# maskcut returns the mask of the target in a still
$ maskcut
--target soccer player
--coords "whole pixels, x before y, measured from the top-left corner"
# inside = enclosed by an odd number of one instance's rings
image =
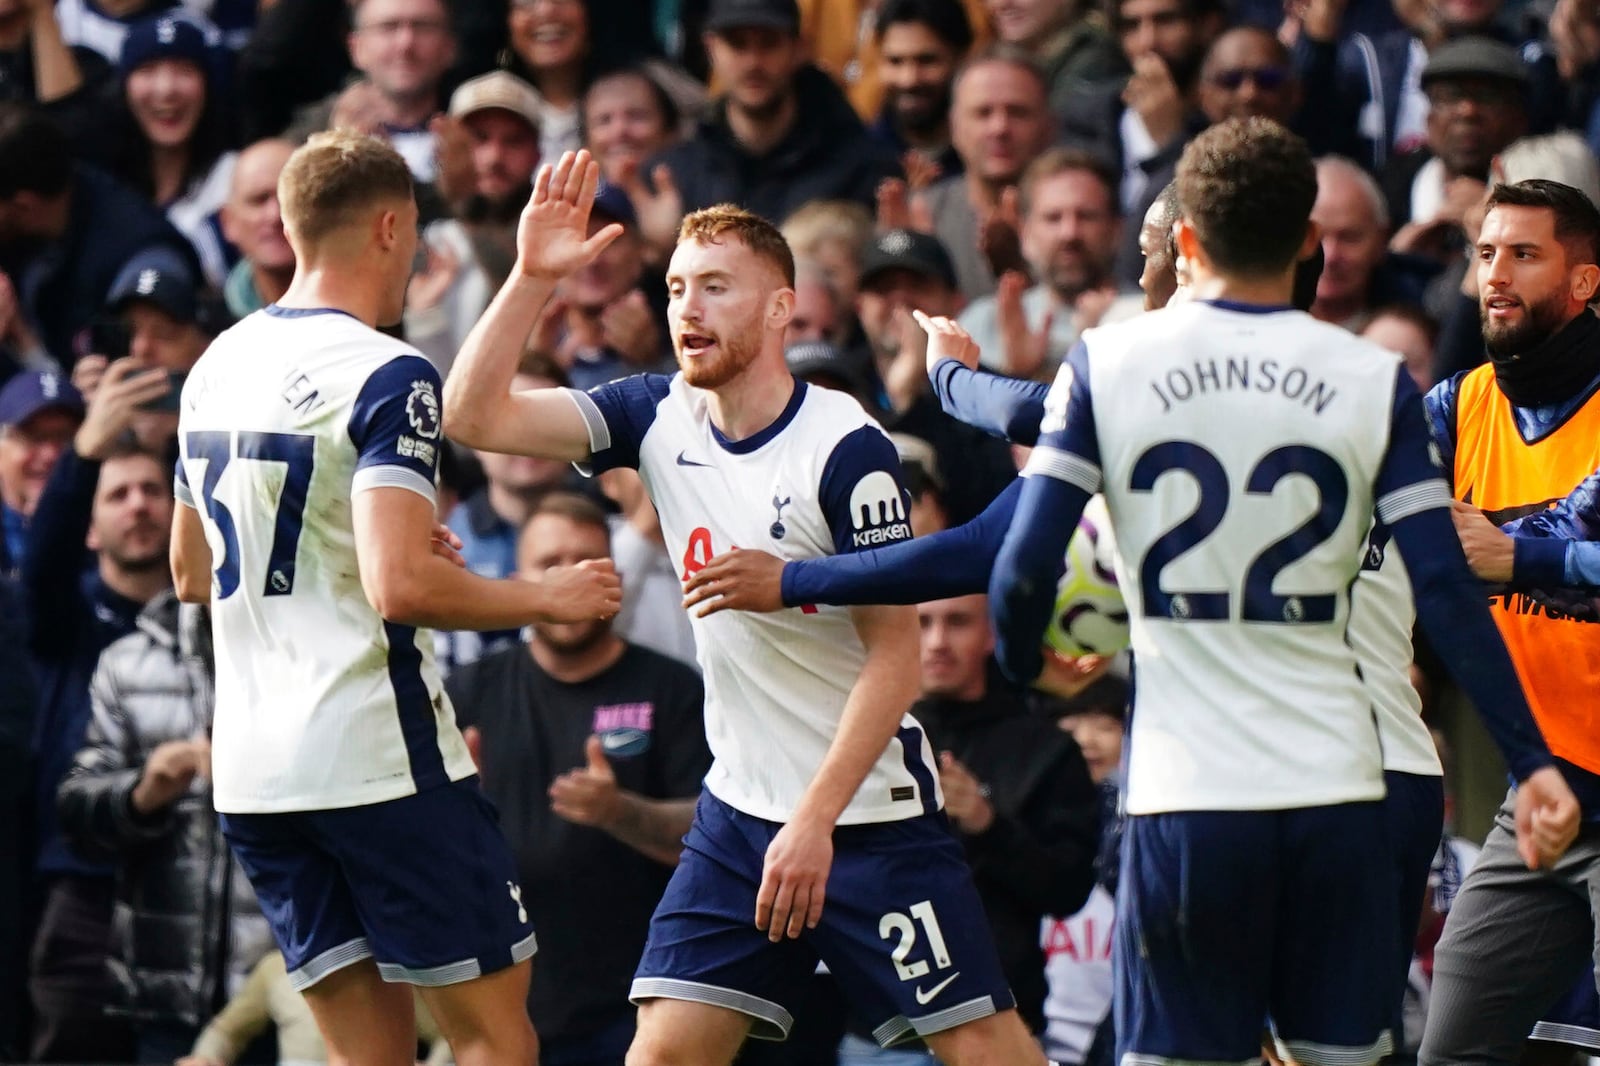
[[[1552,863],[1576,835],[1577,805],[1546,750],[1454,537],[1447,492],[1429,452],[1420,398],[1395,356],[1288,307],[1295,263],[1318,237],[1309,220],[1316,175],[1304,143],[1269,120],[1253,119],[1215,125],[1188,146],[1178,167],[1178,244],[1192,274],[1192,302],[1093,333],[1071,353],[1055,385],[992,582],[1001,666],[1019,680],[1033,677],[1067,542],[1089,495],[1103,488],[1118,535],[1139,675],[1131,736],[1119,920],[1118,1042],[1123,1053],[1164,1059],[1234,1061],[1256,1057],[1261,1019],[1270,1015],[1281,1055],[1314,1066],[1375,1061],[1389,1046],[1394,933],[1373,927],[1394,920],[1392,866],[1370,842],[1383,839],[1381,752],[1347,632],[1349,592],[1374,515],[1389,528],[1411,574],[1423,624],[1459,648],[1454,667],[1481,701],[1509,712],[1492,720],[1517,781],[1519,846],[1527,864]]]
[[[916,621],[906,607],[798,608],[766,617],[730,613],[693,622],[707,689],[706,726],[715,760],[679,865],[658,908],[632,990],[640,1007],[631,1063],[730,1063],[746,1035],[782,1039],[792,1023],[790,1008],[819,958],[827,963],[848,999],[885,1046],[918,1035],[947,1063],[1044,1061],[1013,1007],[961,849],[942,817],[935,762],[921,728],[905,714],[918,686]],[[797,558],[853,550],[911,536],[893,445],[852,398],[795,382],[784,363],[783,337],[793,309],[793,261],[786,243],[771,223],[731,206],[688,215],[668,269],[669,322],[681,373],[635,376],[583,393],[510,393],[516,355],[558,276],[581,263],[597,167],[582,152],[542,169],[519,229],[517,266],[459,355],[444,396],[452,432],[474,447],[569,459],[595,469],[638,466],[660,514],[665,542],[689,573],[727,546],[760,543]]]
[[[1375,524],[1363,546],[1361,572],[1352,590],[1348,635],[1373,707],[1383,757],[1386,839],[1394,864],[1397,923],[1391,978],[1394,1021],[1398,1025],[1426,884],[1443,820],[1442,768],[1432,739],[1421,718],[1421,700],[1410,681],[1415,615],[1409,578],[1385,528]],[[785,562],[765,553],[746,550],[721,554],[687,581],[685,605],[708,613],[724,609],[775,610],[800,602],[839,604],[923,601],[984,590],[1015,508],[1020,479],[970,523],[935,535],[855,554]],[[992,434],[1029,446],[1037,442],[1048,386],[979,372],[977,347],[959,326],[921,315],[921,325],[929,333],[928,372],[948,413]],[[1149,251],[1144,279],[1147,301],[1158,308],[1172,295],[1172,255],[1163,247],[1176,216],[1160,218],[1163,203],[1177,194],[1169,188],[1152,208],[1141,242]],[[1093,655],[1069,661],[1046,651],[1039,687],[1071,697],[1110,665]],[[1294,306],[1307,311],[1314,298],[1321,248],[1296,271]]]
[[[531,1064],[538,1046],[524,1006],[535,939],[520,901],[514,862],[496,827],[432,660],[432,627],[486,629],[610,616],[620,606],[620,586],[608,562],[550,571],[538,582],[484,580],[464,570],[448,544],[434,539],[435,472],[441,438],[438,374],[415,350],[373,328],[399,320],[417,241],[417,211],[407,164],[385,142],[345,131],[315,136],[288,160],[278,188],[297,271],[285,297],[221,334],[190,373],[182,397],[173,570],[182,599],[211,604],[217,664],[212,756],[215,801],[225,834],[256,889],[296,988],[304,992],[335,1061],[392,1066],[415,1061],[412,991],[416,984],[462,1064]]]

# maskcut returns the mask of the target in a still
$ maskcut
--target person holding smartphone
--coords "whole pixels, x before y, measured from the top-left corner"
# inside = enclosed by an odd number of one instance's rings
[[[88,351],[74,367],[74,383],[89,393],[110,362],[127,357],[149,368],[167,371],[169,390],[141,404],[130,422],[133,435],[148,451],[163,452],[169,449],[176,433],[178,400],[185,377],[212,339],[201,324],[200,301],[194,282],[171,255],[157,250],[136,256],[123,267],[110,289],[102,317],[88,330]]]

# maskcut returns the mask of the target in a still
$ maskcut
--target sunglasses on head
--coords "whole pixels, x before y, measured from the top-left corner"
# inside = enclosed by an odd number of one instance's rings
[[[1281,67],[1264,67],[1255,69],[1237,68],[1220,71],[1213,75],[1212,82],[1221,88],[1231,91],[1239,89],[1247,79],[1253,81],[1257,88],[1263,91],[1272,91],[1281,88],[1287,81],[1289,76],[1287,70]]]

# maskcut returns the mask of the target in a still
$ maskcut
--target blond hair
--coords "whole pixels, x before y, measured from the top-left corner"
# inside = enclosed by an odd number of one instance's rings
[[[815,257],[820,249],[830,246],[842,247],[857,264],[872,237],[873,221],[871,213],[863,206],[851,201],[809,201],[791,214],[782,225],[782,233],[796,253],[807,258]]]
[[[362,211],[383,200],[410,200],[414,194],[413,180],[406,162],[386,140],[346,129],[339,129],[315,134],[289,157],[279,178],[279,199],[285,227],[303,241],[313,243],[354,221]]]
[[[777,227],[761,216],[732,204],[720,204],[690,213],[684,218],[679,231],[679,241],[695,241],[706,244],[718,244],[731,237],[743,244],[758,257],[765,260],[778,269],[788,287],[795,285],[795,262],[788,243]]]

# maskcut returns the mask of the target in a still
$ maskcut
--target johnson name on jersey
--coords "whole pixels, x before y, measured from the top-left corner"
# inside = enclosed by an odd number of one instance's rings
[[[764,550],[790,560],[855,551],[910,538],[909,505],[893,444],[852,397],[798,383],[787,407],[771,426],[750,438],[730,442],[711,424],[705,391],[689,386],[680,376],[640,375],[583,392],[569,391],[588,424],[594,471],[622,466],[638,468],[660,516],[665,541],[685,580],[714,556],[735,547]],[[822,762],[866,655],[847,608],[804,606],[767,614],[727,611],[691,620],[706,687],[705,729],[715,762],[705,782],[712,793],[735,809],[770,821],[787,821]],[[839,820],[840,824],[893,821],[936,810],[943,804],[932,753],[921,727],[909,715]]]
[[[385,621],[371,606],[360,582],[351,507],[355,494],[376,487],[399,487],[433,500],[441,434],[438,372],[412,348],[339,311],[273,308],[249,316],[217,338],[188,376],[181,400],[176,495],[201,515],[214,566],[212,609],[217,678],[212,760],[216,808],[229,814],[342,808],[399,798],[475,772],[433,662],[432,634]]]
[[[1136,814],[1203,809],[1275,809],[1376,799],[1384,795],[1372,697],[1362,686],[1347,631],[1351,586],[1365,557],[1374,515],[1390,523],[1441,503],[1439,472],[1387,461],[1400,386],[1397,356],[1296,311],[1196,301],[1088,333],[1064,365],[1047,401],[1042,435],[1025,473],[1060,478],[1088,492],[1104,490],[1118,537],[1139,673],[1131,740],[1127,809]]]

